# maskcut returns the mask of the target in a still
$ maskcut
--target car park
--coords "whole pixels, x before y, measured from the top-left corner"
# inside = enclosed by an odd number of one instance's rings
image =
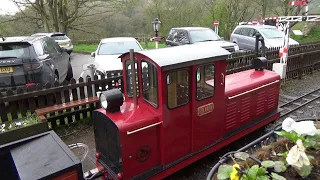
[[[115,71],[122,70],[122,64],[120,58],[117,58],[122,54],[130,51],[130,49],[134,49],[134,51],[142,51],[143,49],[141,45],[135,38],[131,37],[113,37],[111,38],[106,38],[101,40],[96,50],[96,51],[91,53],[91,56],[94,57],[94,64],[98,67],[96,71],[97,74]]]
[[[225,41],[225,40],[215,33],[212,29],[203,27],[179,27],[177,28],[172,28],[170,31],[168,36],[166,40],[166,45],[167,47],[174,46],[178,46],[180,45],[205,43],[209,45],[217,45],[227,50],[232,53],[240,50],[237,44]]]
[[[34,36],[46,36],[50,37],[56,41],[59,45],[61,47],[66,49],[68,54],[70,55],[73,51],[73,45],[71,39],[64,33],[59,32],[55,32],[53,33],[38,33],[31,35]]]
[[[29,36],[23,37],[4,37],[0,43],[0,90],[17,89],[18,87],[25,88],[32,85],[39,84],[43,85],[47,84],[54,84],[55,80],[61,83],[65,80],[69,81],[73,77],[73,73],[69,58],[70,55],[66,52],[67,50],[58,46],[58,44],[54,42],[54,40],[46,36],[35,37]]]
[[[255,50],[255,36],[258,32],[264,39],[266,48],[276,47],[280,47],[283,46],[284,40],[284,34],[285,33],[273,26],[267,25],[251,25],[243,24],[237,26],[232,33],[231,36],[230,40],[238,45],[240,48],[250,50]],[[289,43],[289,45],[298,45],[300,44],[296,41],[290,38]],[[258,47],[261,48],[261,42]]]

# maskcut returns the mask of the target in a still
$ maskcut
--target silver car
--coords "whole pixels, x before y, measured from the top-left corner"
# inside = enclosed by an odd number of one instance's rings
[[[275,47],[279,47],[283,46],[284,40],[284,33],[280,30],[273,26],[265,25],[238,25],[231,34],[230,41],[236,43],[241,49],[254,50],[255,50],[255,37],[256,33],[260,33],[261,35],[264,39],[266,47],[267,48]],[[290,38],[289,41],[289,45],[298,45],[300,44],[296,41]],[[259,43],[259,50],[261,47],[261,43]]]
[[[59,46],[67,50],[67,53],[70,55],[72,53],[73,49],[73,45],[70,38],[64,33],[59,32],[56,32],[52,33],[38,33],[31,35],[34,36],[44,36],[51,37],[54,41],[58,43]]]

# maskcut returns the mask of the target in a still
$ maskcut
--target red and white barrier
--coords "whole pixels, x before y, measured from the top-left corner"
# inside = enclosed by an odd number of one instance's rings
[[[303,0],[299,1],[291,1],[290,0],[289,5],[293,6],[297,6],[306,5],[308,4],[308,1],[306,0]]]

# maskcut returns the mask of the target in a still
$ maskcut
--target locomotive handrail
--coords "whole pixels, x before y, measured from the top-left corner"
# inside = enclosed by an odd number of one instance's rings
[[[162,120],[161,122],[155,123],[141,128],[131,131],[127,131],[127,135],[128,135],[141,131],[149,128],[152,127],[156,126],[162,123]]]
[[[220,165],[221,165],[227,161],[230,157],[230,155],[235,153],[238,152],[243,152],[247,150],[253,146],[259,143],[265,139],[273,135],[274,135],[275,131],[277,131],[281,130],[282,126],[281,122],[280,124],[276,125],[271,131],[267,133],[253,141],[241,148],[235,151],[232,151],[227,153],[223,155],[210,171],[206,179],[207,180],[212,180],[212,179],[214,175],[217,171]],[[305,118],[301,119],[295,120],[296,122],[305,121],[317,121],[317,119],[315,118]]]
[[[251,92],[254,91],[256,91],[257,90],[265,87],[279,82],[279,80],[276,80],[276,81],[266,84],[256,88],[250,90],[236,95],[229,97],[228,96],[229,101],[230,99],[234,99],[235,98]]]

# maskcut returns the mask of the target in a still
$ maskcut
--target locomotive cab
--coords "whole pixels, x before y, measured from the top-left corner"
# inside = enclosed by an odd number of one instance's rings
[[[97,166],[105,171],[105,177],[113,179],[161,179],[228,144],[246,134],[246,130],[242,132],[241,136],[226,134],[231,129],[226,129],[227,117],[226,112],[227,106],[238,98],[226,101],[226,68],[229,52],[218,46],[214,47],[198,44],[194,45],[179,46],[124,54],[120,56],[123,66],[123,94],[118,88],[101,93],[100,97],[102,108],[93,111],[93,118],[97,158]],[[236,91],[228,90],[228,96],[235,96]],[[250,126],[248,132],[252,131],[255,127]],[[229,85],[235,82],[229,79]],[[250,78],[252,73],[245,74]],[[255,86],[259,80],[255,78]],[[277,74],[270,71],[272,76]]]

